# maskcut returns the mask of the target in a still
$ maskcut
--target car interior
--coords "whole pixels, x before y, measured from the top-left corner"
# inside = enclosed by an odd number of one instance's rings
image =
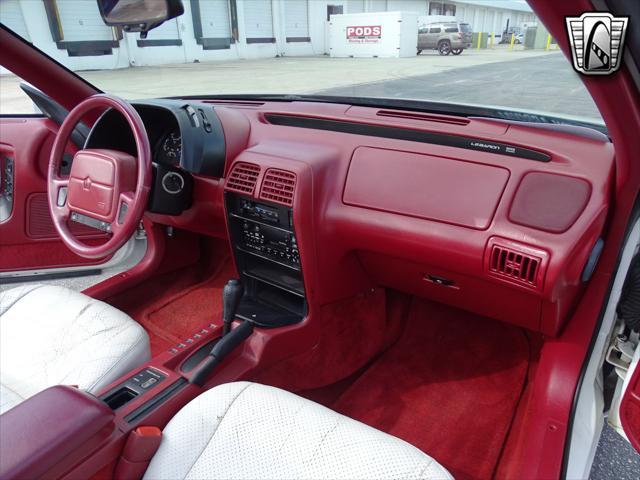
[[[584,80],[607,122],[607,130],[537,121],[533,118],[492,118],[470,108],[467,116],[317,99],[237,99],[219,96],[127,101],[101,93],[3,28],[1,63],[32,83],[36,70],[50,73],[36,86],[68,112],[60,122],[49,116],[0,117],[0,160],[5,188],[12,191],[12,214],[1,227],[0,272],[85,266],[90,273],[137,235],[146,238],[146,254],[133,268],[91,286],[81,294],[62,287],[31,284],[1,291],[2,439],[12,438],[12,449],[2,448],[2,478],[163,478],[205,478],[214,470],[218,478],[338,477],[467,478],[559,478],[563,473],[575,391],[632,216],[637,214],[637,128],[640,123],[638,91],[628,70],[614,77]],[[563,29],[563,14],[586,2],[572,1],[570,6],[530,2],[551,31]]]

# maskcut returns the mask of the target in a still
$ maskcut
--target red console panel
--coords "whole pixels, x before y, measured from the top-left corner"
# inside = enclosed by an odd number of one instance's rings
[[[346,204],[438,221],[483,230],[489,226],[509,176],[508,169],[475,163],[458,161],[454,159],[407,152],[360,147],[356,149],[351,160],[343,198]]]

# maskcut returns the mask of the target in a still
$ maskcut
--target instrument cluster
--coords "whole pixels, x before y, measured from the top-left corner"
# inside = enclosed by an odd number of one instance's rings
[[[182,139],[180,131],[178,128],[171,130],[161,136],[157,144],[154,156],[154,160],[159,163],[167,165],[179,166],[182,156]]]

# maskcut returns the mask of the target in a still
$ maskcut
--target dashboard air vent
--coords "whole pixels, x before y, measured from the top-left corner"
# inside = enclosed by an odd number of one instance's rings
[[[277,202],[288,206],[292,206],[296,182],[296,175],[287,171],[276,169],[270,169],[266,171],[262,184],[260,194],[260,199]]]
[[[532,255],[524,253],[513,248],[509,248],[498,244],[494,244],[490,248],[489,270],[492,274],[530,286],[537,288],[539,287],[540,272],[542,263],[542,259]]]
[[[206,103],[219,106],[233,107],[252,108],[257,108],[263,106],[266,102],[256,101],[252,101],[230,100],[216,99],[214,100],[204,100],[203,103]]]
[[[443,116],[405,111],[383,110],[379,110],[376,114],[377,116],[395,118],[426,121],[458,125],[464,126],[469,124],[471,121],[465,118],[460,118],[449,116]]]
[[[234,165],[226,184],[226,189],[251,195],[254,191],[257,179],[260,172],[260,167],[255,164],[243,162],[239,162]]]

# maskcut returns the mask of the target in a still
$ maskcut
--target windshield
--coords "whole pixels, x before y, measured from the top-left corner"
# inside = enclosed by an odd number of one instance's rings
[[[232,94],[240,97],[244,94],[325,95],[349,98],[388,98],[503,108],[601,124],[601,116],[573,67],[525,2],[473,1],[450,3],[421,1],[385,2],[349,0],[331,3],[313,0],[209,0],[183,1],[185,13],[150,31],[146,37],[104,25],[95,0],[58,0],[51,2],[0,0],[0,22],[19,35],[103,91],[130,99],[157,97]],[[3,113],[33,112],[33,105],[19,89],[20,79],[0,68],[0,107]],[[451,21],[460,23],[458,28],[423,29],[428,24],[451,25]]]

